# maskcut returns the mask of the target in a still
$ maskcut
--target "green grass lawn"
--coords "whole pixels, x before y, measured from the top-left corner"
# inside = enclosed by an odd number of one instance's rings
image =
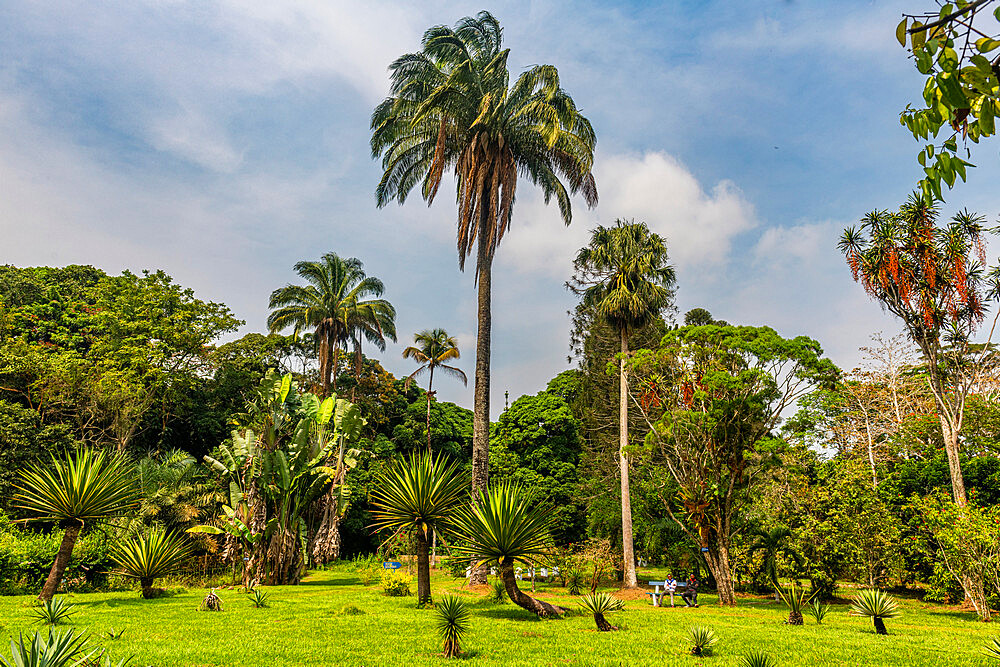
[[[979,653],[987,638],[1000,630],[976,621],[974,615],[910,600],[903,601],[904,617],[887,622],[890,636],[874,636],[869,620],[847,616],[847,605],[836,605],[821,626],[807,616],[805,627],[786,627],[783,605],[761,600],[741,600],[737,609],[718,609],[712,596],[703,594],[701,608],[653,608],[648,601],[629,601],[625,611],[608,615],[612,624],[623,626],[619,632],[597,633],[591,616],[576,612],[561,620],[538,620],[510,603],[497,606],[462,587],[462,581],[434,574],[434,595],[450,592],[464,596],[473,606],[472,628],[463,645],[466,655],[457,665],[738,665],[741,655],[755,648],[769,652],[780,665],[896,665],[901,666],[1000,665]],[[135,592],[70,595],[78,613],[70,619],[75,627],[86,631],[116,659],[134,654],[134,665],[174,666],[345,665],[439,665],[444,663],[434,631],[432,612],[414,609],[415,598],[385,598],[376,585],[364,587],[347,567],[313,573],[299,586],[269,588],[271,608],[254,609],[245,595],[229,590],[219,591],[225,607],[221,614],[197,611],[205,590],[194,590],[146,602]],[[37,628],[29,615],[30,597],[0,597],[0,641]],[[720,640],[712,657],[698,658],[686,654],[686,629],[694,624],[712,626]],[[539,586],[539,595],[565,606],[578,607],[561,587]],[[120,640],[107,639],[106,631],[125,629]],[[355,616],[344,611],[353,605],[366,612]]]

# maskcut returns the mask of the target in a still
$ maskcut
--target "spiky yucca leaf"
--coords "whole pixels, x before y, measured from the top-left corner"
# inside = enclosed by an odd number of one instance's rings
[[[583,575],[577,570],[573,569],[568,572],[566,579],[566,584],[570,595],[580,595],[582,584],[583,586]]]
[[[852,604],[850,611],[851,615],[864,616],[872,619],[877,634],[887,634],[883,620],[897,618],[902,615],[897,602],[891,595],[880,590],[871,589],[862,591]]]
[[[435,606],[435,626],[443,642],[443,649],[446,657],[457,657],[461,651],[460,643],[462,638],[467,632],[470,626],[471,613],[466,604],[456,596],[446,595]]]
[[[506,602],[508,598],[503,580],[494,580],[490,582],[491,589],[489,596],[490,601],[497,604],[502,604]]]
[[[988,656],[993,658],[1000,659],[1000,637],[992,637],[983,648],[983,653]]]
[[[193,553],[193,545],[181,534],[168,532],[161,528],[151,528],[147,532],[131,539],[115,544],[112,548],[111,558],[120,566],[121,575],[139,580],[142,585],[144,598],[152,595],[151,586],[155,580],[176,572],[180,567]]]
[[[375,508],[375,520],[373,527],[377,529],[406,530],[416,529],[426,533],[429,529],[443,527],[457,507],[465,501],[467,490],[467,482],[460,470],[458,462],[446,463],[443,457],[434,457],[426,453],[412,455],[408,460],[398,461],[380,476],[373,495],[372,503]]]
[[[53,456],[49,464],[35,464],[23,471],[16,486],[15,505],[31,513],[35,519],[60,522],[73,521],[79,524],[99,521],[122,513],[138,505],[137,491],[131,477],[130,466],[123,456],[108,457],[105,452],[86,449],[60,458]]]
[[[776,662],[767,654],[761,651],[753,651],[741,658],[740,667],[776,667]]]
[[[777,585],[776,589],[779,595],[789,610],[788,624],[793,625],[802,625],[803,620],[802,611],[806,604],[811,600],[813,596],[807,596],[807,591],[802,587],[798,587],[794,581],[793,581],[787,590]]]
[[[43,600],[40,605],[32,610],[32,614],[41,622],[50,625],[57,625],[68,619],[72,615],[77,612],[72,609],[74,605],[67,602],[65,598],[54,597],[50,600]]]
[[[811,614],[816,620],[817,624],[821,624],[828,613],[830,609],[830,605],[822,603],[818,598],[814,598],[808,607]]]
[[[265,608],[269,606],[268,600],[269,594],[261,589],[256,588],[249,591],[249,595],[253,606],[258,609]]]
[[[454,531],[460,539],[452,547],[454,552],[471,560],[477,565],[484,564],[512,565],[518,562],[530,567],[533,561],[541,559],[548,554],[550,532],[553,521],[552,513],[547,508],[540,505],[530,507],[528,495],[520,485],[506,481],[491,485],[488,489],[481,492],[473,505],[459,508],[453,521]]]
[[[50,628],[47,636],[37,632],[26,642],[24,636],[20,634],[17,641],[11,640],[11,658],[0,655],[0,667],[66,667],[84,662],[93,656],[93,652],[89,656],[84,653],[87,639],[83,634],[77,635],[72,629],[62,633]]]
[[[580,604],[591,613],[600,614],[616,611],[620,611],[624,609],[624,602],[620,599],[613,596],[605,592],[598,592],[585,595],[580,599]]]
[[[691,626],[688,631],[691,648],[691,654],[697,656],[710,655],[713,647],[718,641],[713,629],[706,626]]]

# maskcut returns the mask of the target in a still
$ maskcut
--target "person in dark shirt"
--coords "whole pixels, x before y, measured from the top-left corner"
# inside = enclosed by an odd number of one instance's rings
[[[692,574],[687,581],[685,590],[682,595],[682,598],[688,607],[698,607],[697,595],[698,581],[696,577]]]

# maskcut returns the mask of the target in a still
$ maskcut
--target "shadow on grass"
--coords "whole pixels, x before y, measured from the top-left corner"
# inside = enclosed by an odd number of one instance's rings
[[[298,586],[361,586],[360,578],[349,576],[335,578],[316,578],[308,577],[299,582]]]
[[[511,605],[504,608],[496,607],[480,610],[477,608],[474,614],[475,616],[496,619],[503,619],[530,622],[537,622],[541,620],[538,616],[515,605]]]

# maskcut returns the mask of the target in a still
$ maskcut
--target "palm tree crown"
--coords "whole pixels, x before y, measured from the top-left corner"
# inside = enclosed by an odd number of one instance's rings
[[[274,333],[292,326],[297,335],[307,329],[313,329],[319,354],[322,394],[327,394],[332,381],[336,389],[335,375],[339,346],[354,339],[359,341],[363,337],[384,351],[386,338],[395,341],[395,309],[387,300],[379,298],[384,291],[384,285],[379,279],[366,275],[361,261],[355,258],[344,259],[329,251],[318,261],[299,261],[294,270],[308,283],[303,286],[289,284],[271,293],[269,306],[272,310],[267,321],[269,330]]]

